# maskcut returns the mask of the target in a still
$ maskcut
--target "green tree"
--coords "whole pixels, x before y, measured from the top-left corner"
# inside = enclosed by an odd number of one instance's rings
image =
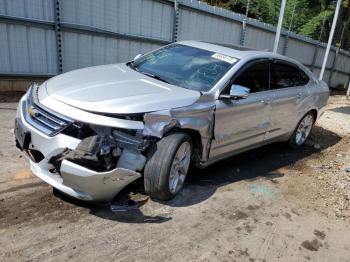
[[[303,35],[311,37],[315,39],[325,40],[326,35],[328,35],[326,31],[329,31],[330,23],[334,14],[334,8],[331,9],[333,10],[326,10],[314,16],[308,21],[304,24],[303,24],[298,32],[299,33]],[[326,19],[324,22],[322,20]],[[324,27],[322,30],[322,26]]]
[[[275,24],[277,21],[279,9],[279,5],[277,4],[277,0],[250,0],[249,11],[248,16],[255,19],[268,23]],[[224,6],[228,9],[235,12],[245,14],[246,12],[247,4],[247,0],[229,0]]]

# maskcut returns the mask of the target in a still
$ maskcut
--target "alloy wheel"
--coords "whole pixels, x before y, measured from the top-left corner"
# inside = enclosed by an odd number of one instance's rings
[[[305,142],[309,135],[311,131],[313,124],[314,120],[312,115],[310,114],[309,114],[305,116],[299,124],[298,128],[297,128],[295,137],[295,141],[297,145],[301,145]]]
[[[169,187],[170,191],[172,194],[176,194],[182,187],[186,177],[188,171],[191,158],[191,146],[189,142],[186,141],[181,144],[176,153],[170,170],[169,183]]]

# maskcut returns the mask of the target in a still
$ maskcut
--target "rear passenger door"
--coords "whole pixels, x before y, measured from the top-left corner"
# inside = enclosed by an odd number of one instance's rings
[[[271,123],[271,129],[266,134],[265,140],[288,134],[295,128],[299,120],[299,111],[301,110],[302,102],[308,95],[308,92],[306,86],[310,79],[305,73],[296,66],[287,62],[277,60],[271,63],[271,87],[274,91],[274,99],[271,104],[272,110],[270,117]]]

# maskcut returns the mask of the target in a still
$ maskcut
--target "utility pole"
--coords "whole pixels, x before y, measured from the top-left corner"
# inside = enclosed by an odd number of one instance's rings
[[[279,18],[276,33],[275,40],[274,44],[273,53],[277,53],[278,47],[281,31],[282,26],[283,22],[284,13],[286,4],[286,0],[282,0],[281,4]]]
[[[341,0],[337,0],[337,3],[334,15],[331,29],[328,41],[324,58],[322,66],[319,77],[320,81],[321,79],[322,81],[325,70],[328,58],[328,57],[332,42],[336,26],[337,20],[339,13],[341,4]]]

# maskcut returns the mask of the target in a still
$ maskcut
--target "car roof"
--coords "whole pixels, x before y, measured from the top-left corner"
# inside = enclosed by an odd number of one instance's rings
[[[242,59],[249,58],[255,58],[253,57],[260,58],[258,57],[274,58],[283,60],[291,62],[298,65],[302,65],[299,62],[293,59],[277,54],[272,53],[272,52],[253,50],[240,50],[241,47],[237,47],[237,49],[227,47],[215,44],[205,42],[197,41],[181,41],[176,43],[180,44],[190,46],[206,50],[213,52],[222,54],[233,57],[240,60]]]
[[[205,42],[199,41],[180,41],[175,43],[194,47],[225,55],[241,60],[245,59],[250,60],[252,59],[267,58],[277,59],[292,63],[300,68],[305,72],[312,78],[315,79],[314,75],[308,68],[298,61],[292,58],[266,51],[252,50],[246,50],[249,48],[238,46],[234,48],[226,47],[222,45]]]

